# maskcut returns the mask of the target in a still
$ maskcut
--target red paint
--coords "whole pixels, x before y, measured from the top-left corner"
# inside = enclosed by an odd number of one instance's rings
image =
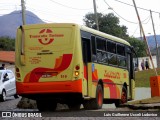
[[[88,80],[87,67],[88,66],[84,65],[84,77],[87,81]]]
[[[43,29],[39,32],[40,34],[45,32],[45,29]]]
[[[53,42],[55,40],[52,38],[48,40],[48,38],[45,38],[45,41],[49,40],[48,41],[47,43],[44,43],[42,39],[38,39],[39,42],[44,45],[47,45]]]
[[[30,83],[26,83],[16,82],[17,93],[20,94],[30,94],[34,93],[32,94],[39,93],[69,93],[67,92],[74,93],[82,93],[82,81],[80,78],[79,80],[75,80],[75,81],[70,80],[63,82],[65,81],[59,82],[40,82]]]
[[[109,86],[110,94],[110,98],[117,98],[118,97],[117,92],[116,85],[112,80],[108,79],[103,79],[104,84],[107,83],[108,88]],[[109,83],[111,84],[108,84]]]
[[[56,68],[56,64],[57,62],[56,60],[55,67],[53,68],[47,68],[39,67],[34,69],[29,73],[25,76],[24,82],[38,82],[41,77],[43,74],[44,73],[45,73],[49,72],[54,73],[54,72],[58,74],[52,74],[52,76],[56,76],[57,75],[61,72],[68,68],[71,63],[72,58],[72,54],[65,54],[62,56],[62,60],[60,66]]]
[[[92,81],[93,81],[97,80],[98,82],[98,76],[97,69],[95,69],[93,73],[92,71]]]
[[[48,29],[47,29],[46,33],[52,33],[52,30]]]

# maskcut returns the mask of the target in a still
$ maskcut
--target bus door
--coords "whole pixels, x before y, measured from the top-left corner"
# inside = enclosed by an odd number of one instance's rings
[[[90,43],[90,39],[82,38],[82,51],[83,57],[84,71],[84,77],[86,80],[86,82],[83,82],[84,86],[83,84],[85,91],[85,93],[83,94],[88,95],[88,63],[91,62],[91,51],[90,47],[91,49]]]
[[[129,47],[127,51],[127,55],[128,67],[127,67],[129,74],[129,94],[130,98],[132,98],[132,94],[133,90],[132,85],[133,87],[132,83],[133,84],[132,80],[134,80],[133,77],[134,79],[133,75],[134,77],[133,71],[134,73],[133,69],[134,69],[133,63],[133,59],[132,56],[133,58],[132,53]]]

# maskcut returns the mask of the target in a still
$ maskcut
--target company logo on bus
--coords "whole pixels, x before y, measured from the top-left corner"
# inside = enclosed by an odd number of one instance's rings
[[[44,45],[47,45],[52,43],[55,39],[53,38],[58,37],[64,37],[64,35],[62,34],[54,34],[52,30],[50,29],[44,29],[40,30],[40,31],[38,35],[30,35],[30,38],[34,39],[32,38],[37,38],[39,42],[40,43]]]

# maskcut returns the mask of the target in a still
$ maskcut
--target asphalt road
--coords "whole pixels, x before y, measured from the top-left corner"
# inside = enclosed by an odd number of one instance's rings
[[[46,120],[50,120],[54,119],[61,120],[59,119],[70,120],[68,119],[75,120],[84,120],[82,119],[93,120],[112,119],[119,120],[123,119],[132,120],[134,119],[139,120],[144,119],[143,117],[113,117],[109,117],[106,115],[121,113],[122,111],[122,114],[127,113],[123,111],[135,112],[134,111],[128,108],[116,108],[114,104],[104,104],[102,109],[98,110],[85,110],[82,108],[81,110],[77,111],[71,111],[68,109],[60,109],[53,112],[48,111],[39,113],[40,112],[36,109],[18,109],[16,106],[18,103],[20,99],[21,98],[15,99],[13,98],[15,97],[11,97],[7,99],[8,100],[4,102],[0,102],[0,111],[12,111],[12,113],[21,112],[25,114],[27,113],[25,112],[33,112],[37,114],[37,116],[42,116],[42,118],[35,118],[29,117],[31,118],[25,118],[25,117],[22,119],[37,120],[41,119]],[[136,91],[136,99],[140,99],[149,98],[150,96],[150,89],[148,88],[137,88]],[[12,119],[16,120],[20,120],[23,118],[17,117],[19,118],[15,117],[17,118],[12,118]],[[148,120],[152,120],[153,118],[147,117],[144,118]],[[2,118],[2,120],[7,120],[10,118]],[[155,116],[154,119],[154,120],[158,120],[157,116],[156,118]],[[0,119],[1,120],[1,117]]]

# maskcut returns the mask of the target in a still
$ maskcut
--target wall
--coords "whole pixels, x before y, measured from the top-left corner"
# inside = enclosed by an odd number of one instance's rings
[[[149,57],[140,57],[139,59],[138,57],[139,64],[138,68],[140,69],[138,70],[142,70],[141,65],[142,60],[144,59],[145,62],[147,58],[149,61],[149,66],[152,70],[153,67],[151,63],[151,61]],[[157,63],[156,56],[152,56],[154,66],[155,66],[156,69],[157,67]]]

